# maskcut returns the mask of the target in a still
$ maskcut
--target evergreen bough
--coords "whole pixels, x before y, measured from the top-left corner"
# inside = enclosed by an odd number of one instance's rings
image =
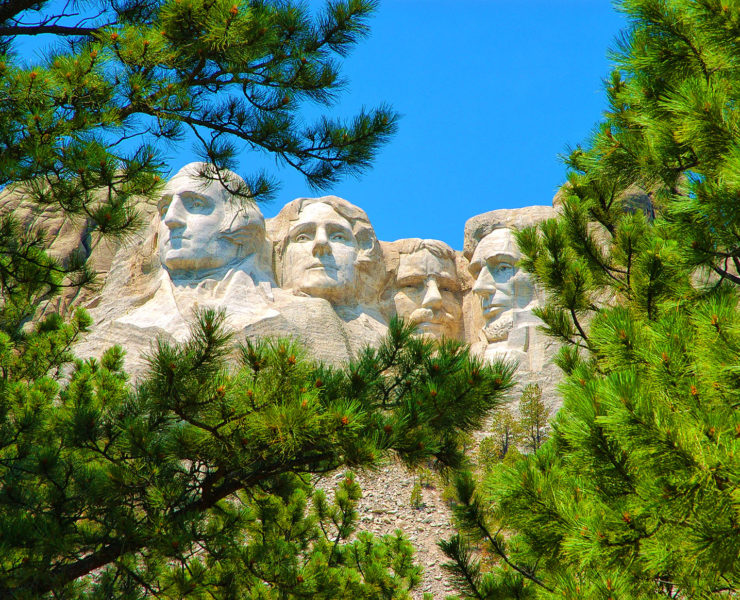
[[[0,382],[0,598],[291,598],[405,598],[421,579],[410,544],[399,533],[378,538],[356,531],[359,486],[348,473],[330,500],[315,488],[315,477],[341,468],[374,469],[391,452],[411,467],[436,463],[439,468],[460,467],[465,433],[477,428],[511,385],[511,367],[503,363],[484,365],[458,342],[433,343],[413,336],[413,328],[393,321],[388,336],[379,349],[368,349],[343,369],[311,363],[300,346],[286,339],[243,344],[236,354],[238,365],[229,365],[234,344],[223,326],[224,314],[209,310],[199,314],[187,343],[175,345],[160,342],[149,358],[149,374],[133,389],[121,369],[123,351],[114,346],[98,360],[76,361],[66,379],[48,375],[43,366],[30,373],[36,354],[0,353],[0,366],[5,376]],[[72,325],[60,324],[53,335],[65,339],[73,334]],[[39,337],[48,324],[38,325]]]
[[[733,598],[740,588],[740,310],[740,178],[740,4],[725,0],[623,0],[618,5],[631,22],[613,55],[617,67],[607,85],[609,110],[587,145],[574,149],[566,161],[570,168],[560,217],[517,233],[524,267],[548,293],[548,301],[538,312],[546,331],[564,344],[556,359],[565,374],[559,389],[564,404],[552,424],[552,437],[542,447],[511,465],[501,464],[478,489],[469,473],[457,477],[459,535],[442,545],[463,598],[570,598],[574,599]],[[471,542],[484,551],[481,559],[469,548]]]
[[[202,177],[218,181],[244,203],[271,197],[277,183],[264,173],[244,173],[236,159],[245,148],[264,153],[302,173],[311,187],[320,188],[368,168],[379,147],[396,131],[397,114],[387,106],[368,109],[345,121],[324,115],[308,121],[304,110],[314,105],[327,108],[334,103],[343,84],[338,63],[368,31],[367,21],[377,4],[371,0],[331,1],[314,16],[303,3],[279,0],[96,0],[85,2],[5,0],[0,7],[0,187],[21,186],[25,198],[42,206],[54,206],[84,225],[91,248],[101,239],[129,235],[140,221],[134,204],[143,198],[156,199],[166,174],[163,149],[184,143],[193,144],[204,162],[214,165]],[[0,219],[0,277],[16,279],[37,266],[35,251],[43,232],[27,231],[4,214]],[[47,286],[82,286],[95,278],[80,254],[65,264],[47,258],[42,266]],[[23,41],[40,36],[49,41],[38,59],[23,55]],[[246,184],[228,176],[226,169],[243,173]]]

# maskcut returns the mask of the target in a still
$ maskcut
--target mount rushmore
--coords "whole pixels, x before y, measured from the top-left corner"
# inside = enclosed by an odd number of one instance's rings
[[[442,241],[413,238],[389,242],[379,241],[366,212],[340,197],[298,198],[286,204],[275,217],[265,220],[257,205],[239,199],[227,190],[245,186],[239,176],[226,171],[227,183],[214,176],[206,163],[190,163],[169,179],[156,206],[147,204],[137,208],[151,221],[135,238],[92,250],[90,259],[103,276],[101,289],[74,300],[89,310],[95,324],[76,349],[79,356],[98,356],[109,345],[121,344],[127,352],[126,367],[135,378],[146,368],[145,358],[157,336],[173,341],[186,340],[193,311],[202,307],[224,308],[229,326],[241,337],[288,336],[300,339],[314,358],[334,363],[345,361],[367,344],[377,344],[395,314],[414,324],[421,336],[454,338],[469,343],[486,361],[502,357],[518,361],[521,382],[537,382],[550,389],[555,374],[550,361],[555,351],[554,343],[537,330],[538,321],[532,311],[544,298],[517,264],[521,257],[512,231],[554,216],[556,210],[549,206],[497,210],[475,216],[466,223],[463,250],[458,252]],[[84,245],[79,228],[36,214],[33,218],[55,236],[51,251],[62,254],[77,242]],[[0,201],[0,210],[9,206],[7,194]]]

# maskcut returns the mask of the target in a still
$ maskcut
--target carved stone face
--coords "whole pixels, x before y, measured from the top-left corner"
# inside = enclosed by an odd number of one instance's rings
[[[396,283],[398,290],[394,297],[395,308],[398,315],[415,324],[420,333],[436,337],[457,337],[462,311],[457,293],[459,289],[454,261],[436,256],[425,248],[416,252],[401,255]]]
[[[265,241],[264,220],[256,206],[231,206],[226,192],[220,182],[207,182],[185,173],[186,167],[169,182],[159,203],[159,210],[161,218],[159,230],[159,251],[161,262],[169,272],[192,275],[202,271],[216,270],[225,267],[241,258],[257,252],[265,255]]]
[[[499,341],[506,338],[512,322],[512,314],[514,310],[525,306],[532,300],[532,288],[526,275],[515,266],[521,257],[511,229],[497,229],[482,239],[477,245],[471,260],[470,271],[476,280],[472,290],[479,298],[484,324],[484,331],[489,342]]]
[[[298,219],[291,224],[283,261],[283,284],[307,295],[324,298],[332,302],[338,302],[351,295],[357,285],[355,265],[358,257],[358,244],[349,221],[338,213],[328,204],[317,202],[305,206],[301,211]]]

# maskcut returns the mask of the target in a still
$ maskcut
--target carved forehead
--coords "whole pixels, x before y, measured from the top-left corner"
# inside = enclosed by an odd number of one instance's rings
[[[306,224],[330,224],[344,228],[351,232],[352,228],[351,223],[331,206],[324,203],[312,203],[304,206],[299,213],[297,219],[291,223],[291,230]]]
[[[191,194],[208,198],[214,203],[214,217],[221,219],[216,226],[220,232],[233,232],[250,230],[252,234],[265,239],[265,221],[260,209],[255,202],[240,198],[231,194],[220,181],[207,179],[201,175],[213,168],[205,163],[189,163],[167,182],[158,204],[160,210],[171,201],[174,195],[185,197]],[[231,171],[223,170],[222,175],[229,186],[238,186],[245,185],[243,179]]]
[[[205,197],[209,199],[214,203],[215,209],[219,212],[224,210],[227,199],[223,193],[216,186],[221,186],[216,182],[211,182],[199,180],[189,177],[177,177],[169,181],[165,187],[158,203],[160,209],[170,202],[175,195],[183,197],[189,195]]]
[[[194,194],[204,196],[212,200],[218,208],[232,209],[227,212],[252,222],[264,224],[264,218],[256,203],[246,200],[242,200],[232,195],[222,182],[210,177],[217,177],[213,166],[203,162],[193,162],[184,166],[169,180],[165,186],[159,203],[160,207],[174,195]],[[244,180],[237,174],[229,170],[223,169],[220,173],[225,183],[231,188],[237,189],[246,187]]]
[[[495,230],[480,240],[476,247],[470,263],[481,263],[492,258],[508,259],[515,262],[521,259],[521,254],[519,250],[512,230],[504,228]]]
[[[193,162],[185,165],[168,181],[162,193],[168,195],[188,191],[198,193],[209,196],[215,200],[217,197],[223,201],[227,200],[230,195],[228,190],[224,186],[224,182],[230,189],[240,189],[246,186],[244,180],[238,175],[230,170],[224,169],[217,173],[214,166],[201,162]],[[219,175],[223,182],[219,181]]]
[[[444,279],[456,280],[456,268],[455,263],[452,259],[438,257],[427,249],[423,249],[412,253],[400,254],[397,280],[413,277],[434,275]]]

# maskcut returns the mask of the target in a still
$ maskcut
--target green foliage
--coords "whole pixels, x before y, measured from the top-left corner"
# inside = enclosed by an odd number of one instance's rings
[[[544,403],[540,386],[536,384],[527,384],[523,390],[519,402],[518,413],[510,407],[503,407],[494,413],[489,435],[481,440],[477,454],[477,466],[482,476],[489,475],[502,460],[508,464],[518,460],[523,451],[536,452],[548,437],[550,411]]]
[[[100,237],[125,236],[139,224],[134,199],[156,197],[164,170],[162,146],[182,143],[187,133],[195,141],[204,161],[217,167],[202,176],[217,180],[244,201],[270,197],[276,184],[264,174],[246,178],[246,187],[226,176],[225,167],[237,171],[236,152],[246,148],[273,155],[279,163],[299,169],[312,187],[322,187],[368,167],[380,145],[396,130],[397,115],[388,107],[362,111],[347,122],[323,116],[310,124],[300,114],[307,105],[331,106],[342,85],[337,58],[345,56],[368,31],[367,21],[376,4],[371,0],[328,1],[322,13],[313,17],[304,4],[289,1],[207,0],[96,0],[78,5],[47,1],[7,0],[0,9],[0,188],[21,184],[25,196],[40,205],[53,205],[84,223],[94,245]],[[10,266],[15,279],[29,278],[57,287],[65,272],[71,275],[68,285],[88,284],[91,275],[77,259],[63,266],[47,259],[36,261],[42,232],[13,232],[13,220],[0,219],[0,278]],[[16,51],[22,40],[39,34],[54,40],[37,60]]]
[[[414,483],[411,492],[409,502],[410,506],[415,509],[422,509],[425,505],[422,492],[423,488],[432,489],[435,487],[435,481],[440,475],[436,477],[432,471],[426,467],[418,467],[414,473]]]
[[[435,478],[433,472],[429,468],[423,467],[417,470],[416,475],[418,479],[420,485],[425,488],[430,489],[434,488],[435,482]]]
[[[13,341],[19,341],[25,337],[24,330],[29,322],[37,313],[39,307],[55,296],[65,287],[79,287],[93,281],[94,274],[84,263],[84,259],[80,252],[72,254],[66,264],[62,264],[47,253],[44,233],[39,230],[27,230],[21,227],[13,215],[0,216],[0,330],[9,336]],[[56,317],[50,316],[44,329],[48,330],[56,325]]]
[[[511,460],[520,454],[517,445],[521,438],[521,426],[512,410],[508,407],[503,407],[495,413],[490,430],[490,434],[482,439],[478,447],[476,463],[482,475],[489,472],[503,460]]]
[[[415,509],[420,509],[424,507],[422,492],[422,487],[419,481],[416,479],[412,488],[409,501],[411,507]]]
[[[546,406],[542,396],[542,390],[538,384],[528,384],[523,390],[519,406],[520,422],[523,438],[524,447],[530,452],[536,452],[546,440],[548,436],[548,422],[551,413],[550,409]]]
[[[3,380],[0,429],[0,594],[3,598],[72,597],[200,597],[208,592],[216,597],[405,597],[420,580],[409,543],[399,535],[377,538],[356,532],[358,487],[350,475],[340,485],[332,502],[312,487],[311,475],[331,472],[340,467],[372,468],[391,451],[409,466],[459,466],[463,456],[460,441],[485,418],[511,384],[511,367],[505,364],[483,365],[461,343],[435,343],[413,337],[413,328],[394,321],[380,349],[369,349],[341,370],[311,363],[300,346],[288,340],[266,340],[240,346],[240,369],[228,369],[232,337],[223,329],[223,314],[207,310],[199,315],[187,343],[174,345],[161,341],[151,356],[148,376],[133,390],[126,382],[120,348],[111,349],[98,361],[76,362],[66,379],[57,382],[37,371],[34,381],[20,366],[6,371],[15,378]]]
[[[740,361],[739,225],[740,159],[738,41],[740,5],[712,0],[624,0],[618,4],[632,22],[614,55],[618,67],[607,85],[609,112],[587,145],[571,152],[562,213],[555,219],[518,233],[524,267],[550,295],[539,314],[548,333],[565,343],[556,360],[565,373],[560,389],[564,404],[552,423],[552,437],[534,453],[494,468],[477,489],[472,475],[458,476],[456,513],[462,534],[443,545],[460,592],[465,598],[579,598],[627,599],[735,597],[740,589],[740,506],[738,502],[740,434],[738,365]],[[490,566],[482,563],[470,549],[471,542],[495,558]]]

